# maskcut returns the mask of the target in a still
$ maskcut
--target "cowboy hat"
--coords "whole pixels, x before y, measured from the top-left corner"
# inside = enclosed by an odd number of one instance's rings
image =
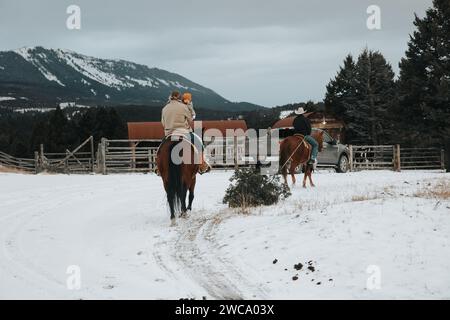
[[[295,114],[300,115],[306,113],[306,112],[303,107],[299,107],[298,109],[294,111]]]

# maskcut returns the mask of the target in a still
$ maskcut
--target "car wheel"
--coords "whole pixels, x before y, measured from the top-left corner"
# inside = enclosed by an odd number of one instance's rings
[[[346,173],[349,169],[349,163],[347,155],[343,154],[342,154],[339,159],[337,166],[337,172],[342,173]]]

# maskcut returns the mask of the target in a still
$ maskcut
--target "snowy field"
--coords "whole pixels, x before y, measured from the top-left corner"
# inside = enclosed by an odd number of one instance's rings
[[[433,192],[439,189],[448,192],[450,175],[440,172],[401,172],[379,171],[342,174],[321,171],[313,175],[317,188],[294,188],[292,197],[274,206],[255,209],[248,214],[239,214],[220,203],[232,172],[214,172],[198,178],[193,210],[188,219],[179,219],[175,227],[169,227],[170,221],[160,178],[153,175],[87,175],[81,176],[0,174],[0,298],[75,299],[177,299],[181,298],[282,299],[336,298],[351,299],[394,299],[450,298],[450,199]],[[69,266],[79,266],[81,287],[77,290],[69,285],[73,275]]]

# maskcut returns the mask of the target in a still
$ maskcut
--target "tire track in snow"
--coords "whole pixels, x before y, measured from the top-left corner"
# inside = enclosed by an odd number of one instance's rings
[[[51,197],[47,198],[43,197],[38,200],[33,199],[31,203],[26,204],[21,200],[21,210],[2,217],[0,229],[2,244],[0,254],[0,269],[3,269],[2,273],[9,274],[13,277],[48,296],[51,291],[53,296],[56,296],[55,286],[64,287],[64,283],[33,263],[22,251],[21,247],[23,230],[27,228],[27,230],[37,221],[56,208],[65,201],[70,200],[70,195],[62,196],[56,204]],[[45,212],[37,212],[35,208],[45,208]]]
[[[154,253],[155,259],[161,268],[173,276],[176,273],[170,267],[172,260],[185,272],[201,287],[206,291],[207,295],[215,299],[227,299],[238,300],[250,298],[256,298],[265,299],[267,292],[263,286],[251,283],[236,266],[232,262],[222,255],[220,249],[221,245],[216,239],[215,234],[221,222],[226,219],[232,217],[229,213],[222,211],[209,215],[202,214],[203,212],[192,212],[187,219],[177,219],[178,226],[176,227],[177,237],[172,243],[165,241],[158,244]],[[163,254],[167,250],[171,251],[169,256]],[[250,291],[252,296],[247,296]]]
[[[12,193],[11,200],[7,203],[10,208],[14,203],[21,210],[13,211],[12,213],[0,216],[0,238],[1,242],[0,253],[0,271],[3,275],[7,275],[24,283],[29,287],[26,288],[33,288],[42,293],[42,299],[46,296],[57,297],[61,289],[66,289],[65,279],[57,277],[32,261],[22,249],[23,245],[23,236],[24,230],[39,230],[35,226],[39,221],[44,220],[51,214],[59,213],[58,208],[69,202],[74,202],[73,194],[82,194],[85,189],[84,185],[72,185],[68,184],[63,187],[57,187],[57,201],[55,201],[55,187],[47,187],[39,189],[37,194],[31,193],[24,198],[23,192]],[[102,182],[95,183],[101,187],[109,186],[106,183]]]

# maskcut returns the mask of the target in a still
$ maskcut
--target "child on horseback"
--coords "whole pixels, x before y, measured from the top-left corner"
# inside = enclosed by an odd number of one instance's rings
[[[317,142],[311,135],[312,128],[311,127],[310,120],[303,115],[306,111],[301,107],[294,111],[297,115],[293,122],[294,134],[299,134],[303,135],[305,140],[312,146],[311,157],[307,164],[316,165],[317,161],[318,148],[319,146]]]
[[[162,115],[161,122],[164,128],[165,136],[163,143],[167,137],[172,134],[176,134],[188,136],[193,144],[201,147],[201,154],[199,168],[199,173],[202,174],[211,170],[210,165],[205,161],[203,152],[204,148],[201,138],[194,134],[191,127],[191,123],[195,117],[195,112],[193,108],[190,94],[183,96],[183,103],[181,100],[181,94],[177,91],[173,91],[168,102],[162,111]],[[184,101],[190,103],[185,105]]]
[[[193,109],[192,97],[191,93],[185,92],[182,97],[182,102],[187,106],[190,113],[191,113],[192,119],[194,119],[196,118],[196,114],[194,108]]]

